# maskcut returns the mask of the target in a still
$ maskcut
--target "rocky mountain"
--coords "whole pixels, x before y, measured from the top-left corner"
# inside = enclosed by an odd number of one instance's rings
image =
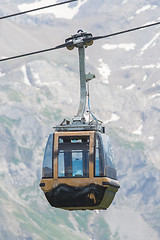
[[[160,135],[160,60],[159,55],[160,29],[159,25],[147,29],[133,32],[97,41],[90,47],[86,48],[86,71],[96,74],[96,79],[90,83],[90,89],[91,107],[96,116],[103,121],[112,143],[118,173],[118,177],[121,187],[116,196],[115,200],[107,211],[75,211],[71,212],[50,208],[39,186],[44,150],[48,135],[53,131],[52,127],[61,122],[64,118],[71,119],[75,115],[79,100],[79,80],[77,50],[71,51],[64,49],[0,63],[0,164],[0,184],[0,240],[43,240],[60,239],[125,240],[160,240],[160,194],[159,190],[160,174]],[[155,0],[117,0],[113,1],[105,0],[79,0],[71,4],[53,8],[47,11],[25,15],[0,21],[0,46],[1,58],[52,47],[62,43],[79,29],[90,32],[95,36],[108,34],[159,21],[159,1]],[[50,4],[57,1],[44,1],[6,0],[0,2],[0,16],[6,15],[29,8]]]

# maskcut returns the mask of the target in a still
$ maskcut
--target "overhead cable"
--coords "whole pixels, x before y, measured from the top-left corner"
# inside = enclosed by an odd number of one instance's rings
[[[79,1],[77,0],[69,0],[67,1],[61,2],[54,4],[41,7],[33,9],[27,10],[25,11],[12,14],[0,17],[0,20],[5,19],[12,17],[18,16],[24,14],[36,11],[42,10],[48,8],[54,7],[60,5],[73,2],[75,1]]]
[[[4,58],[0,59],[0,62],[14,59],[19,58],[26,57],[27,56],[34,55],[46,52],[52,51],[57,49],[67,47],[65,46],[70,46],[70,44],[61,44],[63,45],[58,45],[58,46],[46,49],[44,49],[28,53],[26,53],[19,55],[14,56],[6,58]]]
[[[71,46],[75,44],[72,41],[70,42],[59,45],[55,47],[50,48],[36,51],[28,53],[26,53],[19,55],[14,56],[0,59],[0,63],[1,62],[14,59],[28,56],[37,54],[51,51],[62,48],[69,46]],[[127,33],[130,32],[138,30],[143,29],[157,25],[159,25],[160,23],[160,22],[155,22],[157,23],[154,23],[138,27],[126,30],[123,31],[110,34],[101,36],[91,37],[85,39],[82,41],[87,42],[92,40],[96,40],[100,39],[114,36]]]
[[[114,36],[124,34],[130,32],[139,30],[150,27],[157,25],[159,25],[160,23],[160,22],[156,22],[151,24],[141,26],[134,28],[118,32],[106,35],[99,36],[95,37],[91,37],[87,39],[89,40],[96,40],[100,39]]]

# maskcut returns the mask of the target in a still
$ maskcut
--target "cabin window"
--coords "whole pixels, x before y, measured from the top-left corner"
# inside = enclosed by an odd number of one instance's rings
[[[95,176],[104,176],[104,163],[103,154],[102,145],[100,144],[100,140],[98,136],[96,136],[96,140],[95,153]]]
[[[50,134],[50,135],[47,142],[46,146],[45,151],[43,162],[43,170],[42,177],[45,178],[52,178],[53,176],[53,153],[52,155],[53,149],[53,139],[54,135],[52,134]]]
[[[60,138],[59,136],[58,156],[58,177],[89,177],[89,136],[61,136]]]
[[[95,156],[95,175],[96,177],[101,176],[106,176],[113,179],[117,179],[116,171],[114,161],[111,145],[109,139],[109,138],[107,135],[99,133],[96,133],[96,139]]]
[[[117,175],[115,167],[114,158],[114,157],[110,141],[108,136],[104,134],[101,134],[101,138],[103,146],[104,152],[104,163],[105,175],[110,178],[115,179],[117,179]]]

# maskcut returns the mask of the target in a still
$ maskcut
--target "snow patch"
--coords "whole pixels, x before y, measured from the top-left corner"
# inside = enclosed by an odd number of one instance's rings
[[[119,48],[119,49],[123,49],[127,51],[134,50],[136,45],[135,43],[128,43],[130,44],[124,43],[120,43],[122,44],[106,44],[102,46],[103,49],[108,50],[113,50]]]
[[[142,67],[138,65],[128,65],[121,67],[122,70],[126,70],[140,68],[147,69],[151,69],[155,68],[159,69],[160,67],[160,63],[156,63],[158,64],[154,64],[146,65],[142,66]],[[144,78],[145,80],[147,78],[147,74]]]
[[[128,1],[129,0],[124,0],[122,3],[122,5],[126,4]]]
[[[106,124],[110,122],[117,121],[121,118],[117,115],[118,114],[112,113],[112,115],[110,119],[105,121],[104,120],[104,124]]]
[[[47,82],[42,81],[44,82],[42,82],[38,73],[39,72],[36,72],[32,69],[31,68],[32,75],[35,81],[35,83],[37,87],[37,88],[45,85],[46,86],[57,85],[61,86],[63,84],[59,81]]]
[[[151,5],[148,5],[144,6],[140,9],[136,11],[136,14],[140,14],[140,13],[145,11],[151,8]]]
[[[48,85],[50,84],[46,82],[44,83],[45,82],[42,83],[40,79],[39,74],[32,69],[31,70],[32,75],[35,80],[35,84],[39,86]]]
[[[45,84],[41,82],[39,75],[37,72],[32,71],[33,76],[36,81],[34,82],[38,85],[42,85]]]
[[[120,68],[123,70],[126,70],[135,68],[139,68],[141,66],[135,65],[128,65]]]
[[[147,138],[151,141],[155,140],[154,139],[154,136],[150,136]]]
[[[145,65],[141,67],[144,69],[151,69],[155,68],[159,69],[160,67],[160,63],[158,63],[156,64]]]
[[[86,0],[79,0],[76,5],[77,6],[72,7],[70,7],[74,5],[67,4],[61,5],[54,7],[52,7],[37,11],[29,13],[27,14],[34,16],[40,14],[54,14],[54,15],[56,18],[71,19],[78,14],[80,7],[88,1]],[[43,0],[39,1],[35,1],[34,3],[26,3],[18,5],[19,10],[22,12],[22,11],[26,11],[32,9],[39,8],[41,7],[50,5],[55,4],[59,1],[56,0]]]
[[[147,78],[147,75],[145,75],[142,81],[145,82]]]
[[[131,84],[131,85],[125,88],[125,90],[129,90],[133,89],[136,85],[135,84]]]
[[[129,21],[135,18],[132,16],[128,18]]]
[[[144,45],[144,46],[140,51],[140,55],[141,55],[149,48],[153,47],[155,45],[155,41],[157,40],[158,37],[159,39],[160,33],[158,33],[150,40],[152,41],[150,41]]]
[[[151,99],[158,97],[160,97],[160,93],[156,93],[158,94],[155,94],[149,97]]]
[[[28,78],[26,70],[26,66],[24,64],[21,68],[22,73],[23,71],[24,79],[24,83],[27,85],[31,86],[31,84]]]
[[[152,7],[149,3],[149,5],[144,6],[140,9],[136,11],[136,14],[139,14],[150,9],[152,10],[156,8],[158,6],[153,5]]]
[[[103,78],[104,79],[103,83],[109,84],[109,80],[108,79],[111,73],[111,71],[107,64],[104,63],[102,59],[99,59],[99,67],[97,68],[99,72]]]
[[[142,126],[143,128],[142,124],[141,124],[138,129],[132,132],[133,134],[138,135],[142,135]]]

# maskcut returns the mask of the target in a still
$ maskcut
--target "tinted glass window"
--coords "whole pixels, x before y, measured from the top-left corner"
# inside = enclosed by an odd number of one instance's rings
[[[53,145],[53,134],[51,134],[48,139],[46,146],[45,151],[43,162],[43,172],[42,177],[45,178],[52,178],[53,176],[53,163],[52,159],[53,153],[52,155]]]
[[[104,168],[104,164],[103,151],[101,143],[99,138],[97,134],[96,138],[96,142],[95,155],[95,176],[105,176]]]
[[[88,177],[89,175],[89,137],[87,136],[78,136],[74,137],[66,136],[61,136],[63,137],[59,137],[58,157],[58,177]]]
[[[107,135],[99,133],[96,133],[96,140],[95,157],[95,176],[106,176],[115,179],[117,179],[116,171],[114,161],[111,145],[109,139],[109,138]]]

